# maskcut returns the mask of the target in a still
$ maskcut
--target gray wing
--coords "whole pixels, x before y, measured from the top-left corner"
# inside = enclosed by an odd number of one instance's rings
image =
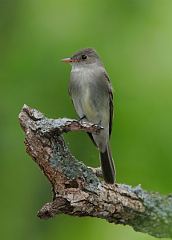
[[[104,75],[106,79],[108,82],[109,99],[109,138],[110,138],[112,130],[113,116],[113,109],[114,111],[113,102],[113,90],[111,85],[110,80],[106,72],[104,72]],[[96,145],[96,144],[93,138],[91,133],[88,133],[89,136],[93,143]]]
[[[109,137],[110,137],[112,130],[113,115],[113,94],[111,85],[110,80],[106,72],[104,72],[105,77],[107,80],[109,84],[109,115],[110,113],[109,118]]]

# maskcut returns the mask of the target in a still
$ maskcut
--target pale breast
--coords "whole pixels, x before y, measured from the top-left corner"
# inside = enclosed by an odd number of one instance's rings
[[[95,69],[83,69],[79,68],[81,69],[73,69],[71,73],[70,87],[70,91],[71,95],[76,111],[80,117],[86,116],[88,120],[93,122],[98,123],[101,121],[106,122],[107,125],[109,121],[109,99],[108,92],[106,84],[101,77],[100,71],[95,71]]]

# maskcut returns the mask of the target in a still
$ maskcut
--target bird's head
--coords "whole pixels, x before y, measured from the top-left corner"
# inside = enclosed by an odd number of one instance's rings
[[[61,60],[66,63],[70,63],[72,65],[76,65],[81,66],[95,63],[99,63],[100,61],[99,57],[96,52],[93,48],[87,48],[83,49],[79,51],[74,54],[73,55],[72,57],[63,59]]]

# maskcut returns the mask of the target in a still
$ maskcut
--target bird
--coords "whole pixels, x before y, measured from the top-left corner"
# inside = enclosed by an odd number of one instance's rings
[[[103,64],[100,59],[95,49],[91,48],[85,48],[80,50],[73,54],[73,56],[69,58],[62,59],[62,61],[66,63],[70,63],[72,67],[71,69],[69,85],[69,94],[71,97],[76,112],[81,120],[88,121],[92,123],[97,124],[103,127],[99,134],[89,133],[88,132],[89,136],[98,149],[100,156],[101,167],[104,180],[107,184],[114,184],[116,175],[115,167],[110,149],[109,142],[112,130],[113,110],[113,91],[111,83],[108,75]]]

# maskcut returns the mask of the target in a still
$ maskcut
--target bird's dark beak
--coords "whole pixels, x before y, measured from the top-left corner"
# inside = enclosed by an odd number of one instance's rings
[[[74,61],[70,58],[65,58],[61,60],[63,61],[61,62],[70,63]]]

